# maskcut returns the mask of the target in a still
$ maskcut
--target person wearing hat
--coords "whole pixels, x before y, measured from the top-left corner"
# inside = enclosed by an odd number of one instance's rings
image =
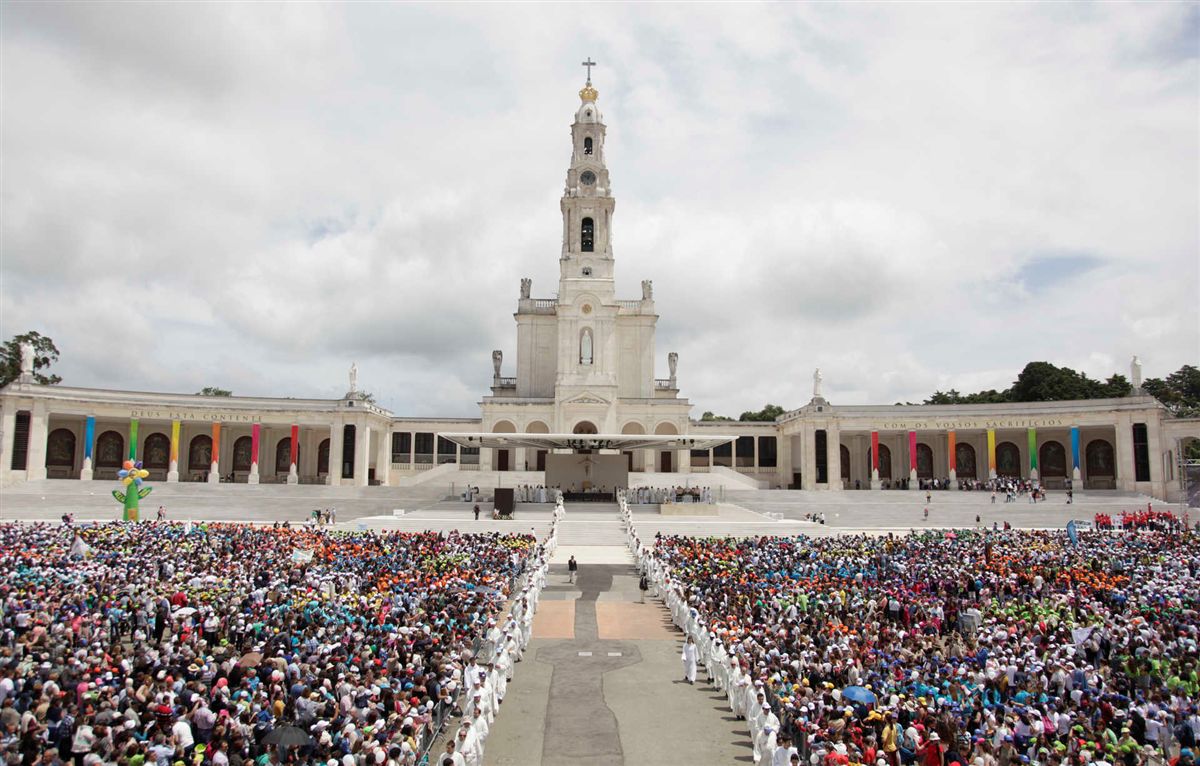
[[[917,752],[918,758],[918,762],[923,766],[945,766],[945,750],[940,738],[939,732],[934,731],[929,733],[928,737],[925,743],[919,747]]]

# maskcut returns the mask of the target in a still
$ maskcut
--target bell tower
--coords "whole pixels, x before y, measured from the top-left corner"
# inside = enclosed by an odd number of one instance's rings
[[[613,297],[613,259],[611,239],[611,222],[615,204],[605,159],[605,126],[597,102],[599,94],[590,81],[590,68],[595,64],[589,59],[583,63],[589,73],[585,86],[578,92],[581,102],[572,125],[572,154],[560,207],[563,218],[563,240],[560,264],[560,296],[569,296],[582,288],[606,300]]]

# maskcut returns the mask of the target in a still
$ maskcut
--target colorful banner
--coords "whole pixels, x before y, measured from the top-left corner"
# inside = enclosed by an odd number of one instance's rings
[[[91,459],[93,456],[94,437],[95,425],[95,418],[92,416],[87,416],[85,423],[84,450],[84,459]]]
[[[988,467],[990,472],[994,475],[996,468],[996,439],[994,429],[987,429],[987,445]]]
[[[917,435],[916,431],[911,430],[908,432],[909,462],[909,473],[917,471]]]
[[[256,423],[252,425],[252,440],[251,457],[252,469],[253,471],[253,466],[259,463],[260,431],[260,424]]]
[[[879,468],[879,435],[877,431],[871,431],[871,453],[872,471],[877,472]]]
[[[1036,428],[1029,428],[1027,431],[1027,442],[1029,454],[1030,468],[1032,472],[1038,470],[1038,456],[1036,432]]]
[[[948,440],[948,471],[956,474],[957,459],[956,461],[956,433],[953,429],[947,432]]]
[[[298,451],[299,429],[298,425],[294,424],[291,427],[290,450],[289,465],[296,465],[298,460]]]
[[[177,420],[173,420],[171,425],[170,448],[170,461],[177,465],[178,463],[181,421]]]
[[[219,443],[221,426],[219,422],[214,422],[212,425],[212,434],[211,438],[212,444],[212,463],[219,465]]]
[[[1080,459],[1080,435],[1078,426],[1073,426],[1070,430],[1070,435],[1072,458],[1072,466],[1073,470],[1078,470],[1081,464]]]
[[[129,452],[128,459],[136,461],[137,453],[137,448],[138,428],[139,422],[137,418],[131,418],[129,426]]]

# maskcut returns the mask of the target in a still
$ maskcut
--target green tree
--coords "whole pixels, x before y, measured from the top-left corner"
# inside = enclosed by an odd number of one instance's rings
[[[742,413],[739,417],[739,421],[747,422],[764,421],[773,421],[785,412],[784,408],[780,406],[767,403],[762,410],[756,411],[747,411]]]
[[[1143,381],[1143,389],[1157,399],[1177,417],[1200,417],[1200,370],[1191,365],[1185,365],[1164,379],[1152,378]]]
[[[19,377],[21,370],[21,346],[27,342],[33,346],[33,377],[38,384],[53,385],[61,382],[61,377],[55,374],[44,374],[38,371],[45,369],[58,360],[59,352],[51,339],[35,331],[31,331],[15,336],[0,348],[0,388],[7,385]]]
[[[721,415],[716,415],[711,411],[705,411],[702,415],[700,420],[703,422],[726,421],[732,421],[732,418]]]
[[[196,394],[200,396],[217,397],[228,397],[232,396],[232,391],[212,386],[206,386]]]

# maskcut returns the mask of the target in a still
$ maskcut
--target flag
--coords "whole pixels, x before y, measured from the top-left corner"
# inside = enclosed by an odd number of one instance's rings
[[[70,556],[84,558],[92,554],[92,548],[76,533],[70,548]]]
[[[1073,546],[1078,547],[1078,537],[1077,526],[1075,520],[1070,520],[1066,527],[1068,537]]]

